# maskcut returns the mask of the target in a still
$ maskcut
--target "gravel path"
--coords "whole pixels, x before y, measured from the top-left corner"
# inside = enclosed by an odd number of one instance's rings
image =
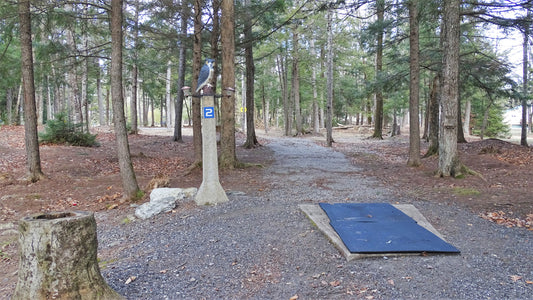
[[[288,299],[294,296],[304,299],[533,299],[533,266],[533,233],[523,229],[510,229],[488,222],[459,207],[428,201],[413,201],[397,196],[396,192],[365,176],[363,169],[354,165],[343,155],[304,139],[275,138],[267,145],[274,151],[276,160],[272,166],[264,170],[264,180],[270,183],[268,188],[256,195],[229,194],[230,202],[215,206],[197,207],[186,202],[176,213],[161,215],[148,220],[114,225],[99,225],[99,242],[105,266],[102,272],[109,284],[128,299]],[[459,255],[440,255],[372,258],[347,262],[298,208],[298,204],[319,202],[378,202],[414,204],[435,228],[452,244],[463,252]],[[97,219],[110,217],[104,213],[97,215]]]

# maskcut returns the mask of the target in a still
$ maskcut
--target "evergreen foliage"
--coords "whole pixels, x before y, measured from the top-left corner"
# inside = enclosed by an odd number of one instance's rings
[[[97,146],[99,145],[96,139],[96,135],[83,132],[83,124],[75,124],[68,120],[66,113],[62,112],[55,115],[55,119],[50,120],[46,123],[45,132],[39,133],[39,139],[41,144],[63,144],[76,146],[89,147]]]
[[[510,130],[509,126],[503,122],[503,116],[504,108],[498,105],[494,105],[489,108],[487,123],[484,133],[484,136],[488,138],[509,138],[510,134]],[[476,121],[475,127],[473,131],[474,134],[479,135],[480,133],[480,129],[482,126],[483,118],[477,118]]]

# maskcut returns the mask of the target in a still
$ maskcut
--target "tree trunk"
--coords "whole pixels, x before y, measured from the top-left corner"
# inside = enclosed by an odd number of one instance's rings
[[[7,125],[12,125],[13,119],[13,92],[14,88],[13,88],[6,90],[6,107],[7,121]]]
[[[24,117],[26,160],[28,170],[27,177],[27,181],[36,182],[44,177],[41,167],[37,128],[37,119],[35,97],[34,74],[33,63],[31,29],[30,0],[19,0],[20,33],[22,76],[22,80],[24,96]]]
[[[151,116],[151,127],[155,127],[155,113],[154,100],[152,96],[150,99],[151,104],[150,106],[151,110],[150,108]]]
[[[459,87],[458,83],[459,77],[460,23],[460,0],[452,0],[444,2],[444,15],[443,19],[444,27],[443,58],[443,84],[442,88],[440,125],[439,148],[439,157],[438,172],[440,176],[450,176],[454,177],[459,175],[461,166],[457,152],[457,119],[458,109]]]
[[[101,68],[98,62],[96,62],[96,76],[97,94],[98,106],[99,122],[100,126],[102,126],[106,125],[105,111],[105,107],[103,99],[102,88],[101,72]]]
[[[21,83],[18,90],[17,99],[15,106],[15,110],[14,119],[15,124],[18,125],[22,124],[22,118],[23,104],[20,103],[23,101],[23,93],[24,93],[23,89],[24,85],[22,77],[21,79]]]
[[[424,157],[428,157],[438,153],[439,145],[439,96],[441,92],[440,87],[440,78],[438,75],[434,77],[430,90],[430,95],[428,101],[428,112],[427,110],[428,118],[428,134],[429,146],[427,151]]]
[[[320,132],[319,110],[318,99],[318,94],[316,78],[317,76],[316,67],[316,63],[311,65],[312,72],[311,83],[313,92],[312,113],[313,113],[312,118],[312,125],[314,134],[319,134]],[[316,51],[314,41],[314,36],[310,40],[310,49],[311,59],[316,59]]]
[[[460,143],[467,143],[467,141],[465,137],[463,129],[463,125],[461,113],[461,96],[459,91],[458,96],[458,101],[457,105],[458,109],[457,116],[457,142]]]
[[[532,105],[530,112],[529,110],[529,115],[527,123],[529,127],[529,132],[533,132],[533,107]]]
[[[286,61],[283,55],[280,53],[277,57],[277,68],[279,76],[281,92],[282,96],[283,107],[284,127],[284,135],[286,136],[290,135],[291,130],[290,121],[290,117],[291,119],[290,113],[288,95],[288,82],[286,70]]]
[[[111,90],[113,106],[113,115],[114,125],[117,147],[117,153],[124,192],[123,196],[124,200],[132,200],[139,197],[139,189],[133,167],[131,159],[127,133],[124,106],[122,79],[122,39],[123,33],[122,26],[123,14],[122,16],[123,0],[112,0],[111,5],[111,37],[112,41],[111,58]]]
[[[82,128],[84,128],[86,133],[89,133],[89,125],[90,125],[88,100],[89,94],[88,86],[89,84],[89,73],[88,48],[88,36],[87,27],[88,19],[87,15],[88,11],[88,6],[87,1],[82,7],[83,20],[82,21],[82,48],[83,46],[82,55],[82,63],[81,96],[80,100],[81,102],[81,110],[80,112],[83,125]]]
[[[52,89],[50,86],[50,76],[46,75],[45,77],[46,91],[46,120],[52,120],[52,119],[54,115],[53,111],[52,98]]]
[[[326,130],[327,134],[326,139],[326,143],[328,147],[331,147],[333,142],[334,142],[332,134],[333,101],[333,46],[332,17],[333,13],[330,7],[327,12],[327,61],[326,82],[327,88],[326,121]]]
[[[489,102],[485,110],[481,128],[480,129],[480,139],[483,140],[484,138],[484,137],[488,123],[489,113],[490,113],[490,109],[494,102],[490,94],[487,93],[487,94],[489,101]]]
[[[384,0],[377,0],[376,4],[377,8],[377,20],[379,28],[377,36],[376,47],[376,80],[380,81],[383,64],[383,40],[384,32],[383,28],[384,16],[385,5]],[[375,93],[375,100],[374,123],[374,132],[372,136],[374,138],[382,139],[383,121],[383,96],[382,91],[380,87],[378,87]]]
[[[235,48],[235,24],[234,1],[222,1],[221,10],[221,37],[222,59],[222,88],[221,111],[221,151],[219,163],[221,168],[231,168],[235,167],[237,163],[235,139]]]
[[[166,84],[166,126],[167,128],[171,128],[172,124],[172,120],[171,101],[171,77],[172,71],[171,67],[173,63],[169,60],[167,63]]]
[[[220,28],[220,20],[219,16],[220,8],[220,0],[212,0],[212,6],[213,10],[212,14],[212,18],[211,41],[210,39],[211,47],[211,57],[214,61],[213,65],[214,71],[213,75],[211,79],[211,84],[213,87],[213,92],[216,94],[217,81],[219,73],[217,62],[219,57],[219,50]],[[215,97],[215,107],[219,107],[218,103],[218,99],[219,98]],[[215,116],[218,118],[221,116]]]
[[[269,134],[268,133],[270,125],[269,121],[270,119],[270,99],[267,99],[266,96],[265,88],[264,83],[262,87],[263,89],[263,118],[265,134]]]
[[[303,134],[303,125],[301,112],[300,105],[300,86],[299,63],[299,39],[298,26],[296,25],[292,32],[293,38],[293,48],[292,57],[293,61],[292,66],[292,100],[294,104],[295,115],[296,131],[297,135]]]
[[[139,0],[136,0],[135,3],[134,21],[133,36],[133,53],[132,78],[132,86],[130,103],[131,119],[131,129],[130,133],[134,134],[138,134],[138,113],[137,109],[138,95],[138,62],[137,64],[138,56],[138,50],[139,28]]]
[[[198,78],[201,66],[202,28],[203,28],[201,16],[202,17],[201,7],[203,6],[203,0],[194,0],[194,26],[193,49],[193,60],[192,64],[193,74],[193,78],[192,91],[196,91]],[[192,104],[193,138],[193,142],[195,158],[193,166],[201,164],[202,159],[202,143],[201,120],[201,105],[199,97],[192,97]]]
[[[18,282],[12,300],[25,299],[124,299],[107,285],[100,272],[97,259],[97,240],[96,223],[93,213],[85,212],[57,212],[40,214],[22,219],[19,224],[19,247],[20,259],[18,273]]]
[[[410,37],[410,83],[409,106],[409,123],[410,127],[409,138],[409,156],[407,165],[415,167],[421,165],[420,152],[420,136],[419,113],[419,86],[420,82],[419,69],[419,36],[418,13],[418,0],[411,0],[409,3]]]
[[[470,134],[470,124],[471,106],[471,102],[469,99],[466,104],[465,113],[465,120],[463,124],[463,128],[464,134],[465,132],[468,137]]]
[[[246,40],[245,47],[246,81],[246,141],[243,146],[248,149],[253,148],[259,145],[255,131],[255,118],[254,114],[255,108],[254,98],[255,80],[255,68],[253,56],[253,46],[252,23],[251,8],[247,9],[244,31],[244,39]],[[249,7],[251,1],[247,0],[245,2],[245,7]]]
[[[522,113],[521,124],[521,138],[520,145],[528,147],[527,136],[527,113],[528,75],[528,45],[529,47],[530,22],[526,22],[527,26],[524,26],[523,54],[523,94],[521,98]],[[526,8],[527,10],[527,21],[531,21],[531,8],[529,3]]]
[[[246,132],[246,98],[247,94],[246,93],[246,82],[245,69],[241,74],[241,117],[241,128],[242,132]]]
[[[77,69],[78,65],[77,57],[73,56],[71,61],[72,65],[68,71],[69,91],[70,99],[74,102],[70,103],[69,99],[66,99],[67,105],[69,105],[69,121],[71,116],[75,117],[74,118],[74,123],[83,123],[82,101],[79,90],[78,81],[79,81]],[[76,37],[74,28],[71,27],[66,30],[66,39],[69,46],[74,53],[78,53]],[[68,8],[73,13],[77,13],[73,4],[67,4]],[[72,109],[72,104],[73,106],[73,112]]]
[[[106,104],[106,116],[105,120],[106,124],[109,124],[110,120],[110,114],[112,113],[110,107],[110,87],[106,88],[106,98],[105,96]]]
[[[138,97],[137,99],[138,93],[138,68],[136,63],[134,63],[132,67],[132,72],[131,76],[132,84],[131,93],[130,106],[131,128],[130,133],[133,134],[138,134],[138,112],[137,107]]]
[[[186,49],[185,42],[187,34],[187,22],[189,14],[188,9],[187,3],[182,0],[181,2],[182,8],[181,12],[181,16],[180,35],[178,43],[179,59],[178,66],[177,99],[175,115],[174,136],[174,141],[183,142],[182,131],[183,112],[184,96],[183,88],[185,84],[186,53]]]

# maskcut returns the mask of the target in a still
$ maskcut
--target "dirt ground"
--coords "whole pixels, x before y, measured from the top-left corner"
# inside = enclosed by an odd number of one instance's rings
[[[457,203],[485,218],[509,227],[524,227],[533,231],[533,199],[530,194],[533,177],[533,150],[504,141],[491,139],[480,141],[474,138],[468,143],[459,145],[460,161],[480,175],[468,175],[460,179],[435,177],[434,172],[437,168],[437,157],[423,158],[423,165],[417,168],[407,167],[408,139],[406,135],[380,140],[368,139],[369,134],[358,129],[335,130],[335,149],[344,153],[363,169],[366,176],[377,178],[393,188],[400,195],[420,199],[445,203]],[[0,281],[0,300],[12,292],[1,288],[16,280],[17,262],[17,240],[16,223],[20,218],[37,212],[69,210],[106,211],[120,212],[129,208],[130,203],[121,203],[121,183],[115,149],[114,134],[107,128],[97,129],[99,147],[89,148],[45,145],[40,147],[43,170],[48,178],[33,184],[23,181],[25,170],[24,130],[23,126],[1,126],[0,134],[0,266],[4,271]],[[152,179],[159,178],[158,182],[174,187],[199,187],[202,178],[200,169],[187,174],[187,169],[193,161],[192,136],[184,136],[185,143],[173,142],[167,129],[146,128],[138,135],[129,137],[131,153],[140,188],[146,189]],[[221,183],[226,190],[237,190],[252,194],[261,191],[267,183],[262,182],[262,169],[257,166],[243,169],[223,170],[220,174]],[[267,146],[248,150],[237,146],[237,155],[240,161],[267,166],[275,159]],[[304,136],[323,144],[325,139],[321,136]],[[237,144],[241,145],[244,140],[243,134],[237,134]],[[421,149],[423,154],[427,146],[424,142]],[[267,144],[267,140],[260,139],[260,143]],[[280,134],[272,132],[268,135]]]

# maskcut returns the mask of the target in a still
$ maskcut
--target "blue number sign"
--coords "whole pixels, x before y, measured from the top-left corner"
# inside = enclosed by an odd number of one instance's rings
[[[214,118],[215,114],[214,113],[214,107],[204,107],[203,109],[204,115],[203,113],[205,119],[210,118]]]

